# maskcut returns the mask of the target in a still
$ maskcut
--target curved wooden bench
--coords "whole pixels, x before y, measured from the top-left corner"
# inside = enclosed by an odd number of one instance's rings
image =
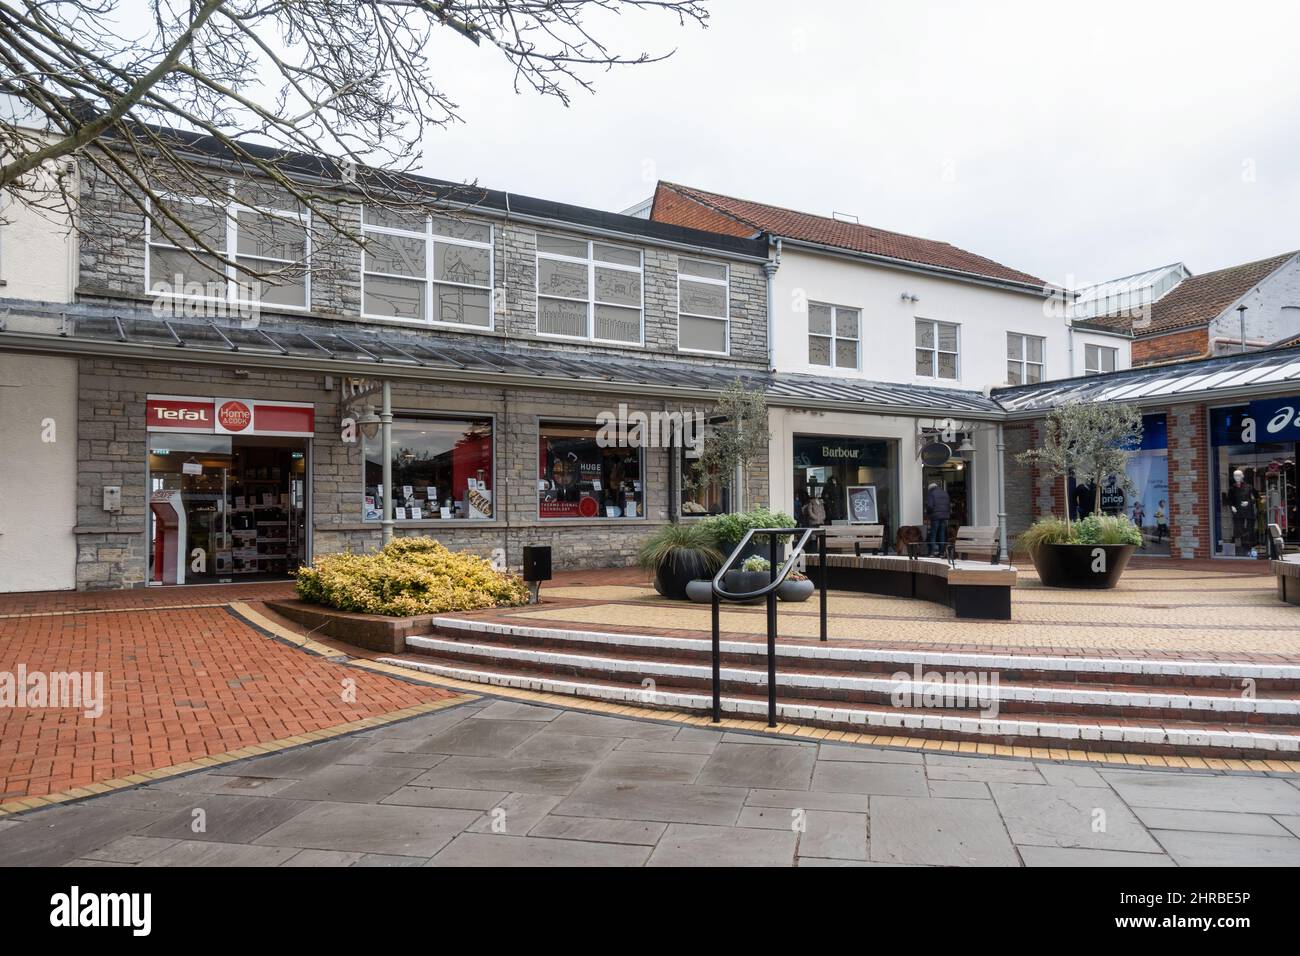
[[[887,555],[864,555],[828,554],[826,558],[827,586],[835,589],[926,600],[952,607],[957,618],[1011,620],[1011,590],[1017,582],[1017,568],[1007,565],[993,565],[978,561],[958,561],[951,565],[946,559]],[[820,582],[821,567],[818,554],[806,554],[806,567],[809,578]]]

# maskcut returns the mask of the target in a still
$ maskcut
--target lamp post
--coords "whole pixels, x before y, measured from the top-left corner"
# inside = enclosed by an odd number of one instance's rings
[[[382,478],[384,490],[383,499],[381,543],[386,546],[392,539],[394,527],[392,484],[392,441],[391,428],[392,422],[391,385],[387,379],[382,382],[382,406],[380,414],[380,422],[382,453]]]

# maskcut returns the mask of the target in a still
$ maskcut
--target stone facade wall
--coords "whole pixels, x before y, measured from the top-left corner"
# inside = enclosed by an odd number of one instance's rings
[[[1169,473],[1171,556],[1178,558],[1207,558],[1213,556],[1213,534],[1209,508],[1208,428],[1205,405],[1200,404],[1183,404],[1170,407],[1167,411]]]
[[[312,544],[315,555],[379,546],[382,537],[379,523],[362,521],[363,453],[361,445],[341,441],[338,393],[325,389],[325,375],[266,369],[200,365],[179,366],[130,360],[84,358],[79,365],[78,544],[77,586],[84,589],[142,586],[147,578],[146,501],[147,437],[144,406],[149,393],[312,402],[316,410],[316,430],[310,454]],[[681,452],[660,448],[643,449],[645,518],[542,520],[537,513],[538,422],[544,418],[595,422],[596,412],[627,402],[632,411],[709,411],[708,407],[621,395],[466,385],[413,380],[393,382],[393,404],[399,419],[425,414],[494,416],[495,495],[499,510],[494,521],[400,521],[397,534],[431,534],[449,547],[489,556],[503,548],[509,567],[519,567],[525,544],[550,544],[557,569],[631,565],[642,542],[673,514],[670,457]],[[754,461],[747,477],[746,506],[768,504],[767,461]],[[122,486],[122,511],[111,515],[102,511],[102,486]]]

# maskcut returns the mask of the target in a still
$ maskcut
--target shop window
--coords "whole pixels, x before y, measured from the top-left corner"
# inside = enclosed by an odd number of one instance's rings
[[[695,469],[698,459],[691,456],[691,450],[684,447],[680,450],[681,500],[681,513],[684,517],[724,514],[734,511],[734,495],[735,475],[724,476],[710,475],[709,479],[692,487],[692,480],[695,476]]]
[[[915,326],[916,375],[922,377],[957,380],[959,376],[959,329],[958,324],[918,319]]]
[[[729,302],[728,269],[725,265],[681,258],[678,270],[678,296],[679,350],[727,354],[729,350]]]
[[[815,526],[821,523],[861,523],[886,525],[886,540],[890,540],[896,529],[898,492],[898,444],[897,440],[833,436],[796,435],[793,439],[795,514],[800,526]]]
[[[152,293],[180,297],[301,309],[309,303],[309,212],[271,206],[277,199],[263,190],[256,194],[231,190],[231,199],[224,204],[207,197],[164,197],[173,221],[147,224],[147,286]],[[202,248],[221,254],[228,263]]]
[[[538,513],[542,519],[584,519],[607,518],[639,519],[644,517],[644,475],[641,449],[634,447],[611,447],[600,442],[597,425],[565,422],[541,422],[539,429],[538,456]]]
[[[597,242],[538,234],[536,259],[537,277],[537,330],[539,335],[585,339],[622,344],[641,344],[643,293],[642,257],[639,250]]]
[[[1300,542],[1296,459],[1297,445],[1300,440],[1300,423],[1295,420],[1294,409],[1300,406],[1300,398],[1258,400],[1249,405],[1212,409],[1210,423],[1214,485],[1215,553],[1222,556],[1267,558],[1267,525],[1276,524],[1287,542]]]
[[[1125,470],[1133,488],[1128,492],[1117,482],[1101,488],[1100,502],[1102,514],[1128,516],[1143,534],[1142,553],[1159,556],[1170,555],[1171,505],[1169,483],[1166,416],[1162,414],[1143,415],[1141,440],[1138,446],[1127,449]],[[1068,487],[1071,515],[1076,520],[1092,514],[1097,504],[1096,489],[1090,485],[1080,485],[1071,478]]]
[[[818,303],[809,303],[808,310],[809,344],[809,365],[855,369],[859,368],[860,310]]]
[[[1103,374],[1115,371],[1117,354],[1118,349],[1090,344],[1085,344],[1085,375],[1092,375]]]
[[[432,216],[414,216],[397,211],[367,206],[363,212],[363,314],[369,317],[484,329],[493,328],[492,290],[493,280],[493,234],[491,225]]]
[[[1007,335],[1007,382],[1012,385],[1040,383],[1044,378],[1045,339],[1041,337],[1010,332]]]
[[[494,497],[493,421],[488,417],[397,419],[392,423],[392,486],[387,493],[392,497],[396,522],[432,520],[490,520],[496,516]],[[363,438],[364,464],[363,518],[368,521],[382,521],[384,490],[382,486],[382,439],[379,435]]]

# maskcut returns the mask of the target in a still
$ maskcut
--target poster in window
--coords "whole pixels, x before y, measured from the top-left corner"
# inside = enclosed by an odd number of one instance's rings
[[[873,524],[879,523],[877,501],[876,486],[872,485],[865,486],[848,486],[849,517],[850,523]]]

